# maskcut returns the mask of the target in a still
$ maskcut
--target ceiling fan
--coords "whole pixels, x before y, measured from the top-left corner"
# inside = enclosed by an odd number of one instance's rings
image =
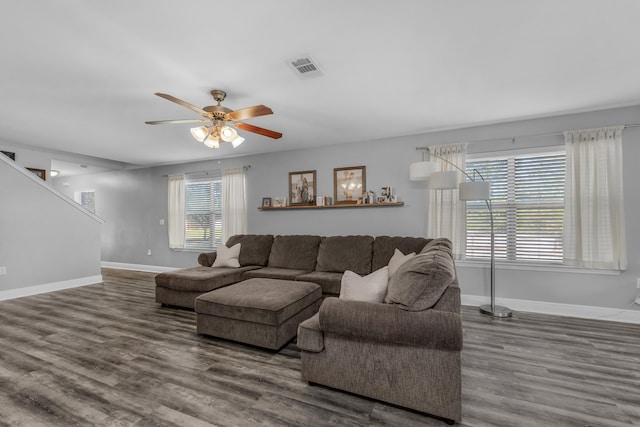
[[[238,121],[274,113],[271,109],[263,105],[258,105],[237,110],[232,110],[221,105],[227,95],[225,91],[215,89],[210,92],[217,104],[201,108],[172,96],[164,93],[154,93],[158,96],[182,106],[201,115],[205,119],[190,119],[170,120],[148,121],[144,123],[153,125],[160,124],[207,123],[211,124],[191,128],[191,133],[195,139],[209,147],[215,149],[219,148],[220,142],[231,142],[234,148],[240,145],[244,140],[233,127],[276,139],[283,137],[281,133]]]

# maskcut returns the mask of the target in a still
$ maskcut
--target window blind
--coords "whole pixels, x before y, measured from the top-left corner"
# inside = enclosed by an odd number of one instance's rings
[[[95,214],[95,191],[91,190],[85,191],[78,191],[74,193],[74,200],[79,204],[90,212]]]
[[[477,171],[487,180],[491,181],[491,197],[494,219],[495,243],[495,253],[496,259],[515,261],[533,261],[562,262],[563,255],[562,241],[564,205],[565,153],[560,152],[541,155],[525,155],[467,161],[466,168],[469,175]],[[467,202],[466,222],[467,234],[465,255],[468,259],[490,257],[490,218],[487,206],[484,201]]]
[[[91,213],[95,214],[95,192],[93,191],[83,191],[85,192],[81,192],[81,200],[80,204]]]
[[[194,249],[213,249],[221,243],[222,233],[222,183],[221,172],[218,170],[185,175],[185,248]]]

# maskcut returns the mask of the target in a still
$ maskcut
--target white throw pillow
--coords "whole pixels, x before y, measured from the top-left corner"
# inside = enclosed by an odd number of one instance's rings
[[[389,279],[393,276],[400,266],[411,259],[416,256],[415,252],[405,255],[399,250],[396,247],[394,254],[390,260],[388,265],[389,269]]]
[[[386,294],[388,282],[388,274],[389,268],[386,266],[366,276],[362,277],[356,273],[348,270],[344,272],[341,282],[340,298],[347,300],[368,301],[366,302],[382,303]]]
[[[240,267],[239,258],[241,243],[238,243],[230,248],[228,248],[224,245],[217,246],[217,254],[212,267],[232,267],[236,268]]]

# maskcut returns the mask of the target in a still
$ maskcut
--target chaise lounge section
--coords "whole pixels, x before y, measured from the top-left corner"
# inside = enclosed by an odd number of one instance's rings
[[[239,257],[240,268],[228,267],[212,267],[216,258],[217,252],[201,253],[198,257],[198,266],[171,271],[158,274],[155,278],[156,287],[155,292],[156,301],[164,305],[195,309],[195,300],[198,296],[216,289],[242,281],[246,272],[267,266],[270,251],[274,239],[272,235],[236,235],[228,239],[227,244],[228,248],[240,242],[241,246]]]

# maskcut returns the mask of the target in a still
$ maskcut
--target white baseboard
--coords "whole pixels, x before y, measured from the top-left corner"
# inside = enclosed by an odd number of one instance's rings
[[[102,282],[102,275],[98,275],[64,281],[32,286],[22,288],[12,289],[4,291],[0,291],[0,301],[6,300],[50,292],[100,283]]]
[[[127,263],[107,262],[103,261],[100,265],[104,268],[108,268],[128,270],[132,270],[148,272],[153,272],[158,273],[177,270],[178,268],[173,267],[153,266],[149,265],[131,264]]]
[[[502,298],[498,298],[495,303],[507,307],[515,311],[524,311],[547,314],[592,319],[613,321],[629,323],[640,324],[640,310],[633,310],[629,308],[623,309],[566,304],[537,301]],[[481,296],[471,295],[461,295],[462,305],[477,306],[490,303],[489,298]]]
[[[623,322],[628,323],[640,324],[640,310],[622,309],[556,303],[537,301],[503,298],[498,298],[496,303],[510,308],[515,311],[524,311],[574,317]],[[103,282],[102,275],[98,275],[64,281],[15,289],[0,291],[0,301],[6,300],[71,288],[79,287]],[[108,262],[101,262],[102,267],[109,268],[153,272],[157,273],[176,270],[178,268],[170,267]],[[489,303],[489,298],[475,295],[461,295],[461,301],[463,305],[476,306]]]

